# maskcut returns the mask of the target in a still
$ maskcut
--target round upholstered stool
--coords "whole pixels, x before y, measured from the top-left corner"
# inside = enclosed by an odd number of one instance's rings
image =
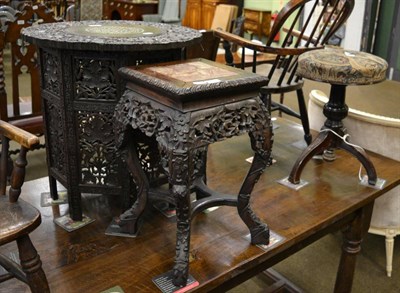
[[[367,53],[333,48],[328,48],[323,50],[310,51],[299,56],[297,74],[305,78],[328,83],[331,85],[329,100],[324,106],[323,113],[327,119],[319,134],[316,138],[304,151],[300,156],[293,167],[288,179],[289,183],[296,184],[300,183],[300,176],[303,169],[307,162],[316,154],[321,153],[325,150],[331,148],[340,148],[346,150],[357,158],[365,168],[368,176],[368,182],[371,186],[376,184],[377,177],[375,168],[364,152],[347,143],[341,138],[345,133],[342,121],[348,114],[348,108],[345,102],[346,85],[366,85],[380,82],[386,79],[387,62],[379,57]]]

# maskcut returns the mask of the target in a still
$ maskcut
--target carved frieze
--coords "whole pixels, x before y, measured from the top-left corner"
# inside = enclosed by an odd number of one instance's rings
[[[270,121],[268,112],[264,105],[258,97],[191,113],[182,113],[178,111],[172,110],[160,104],[149,101],[142,101],[141,97],[128,90],[123,96],[116,108],[115,113],[115,119],[119,122],[115,125],[119,144],[121,144],[123,136],[124,130],[128,125],[134,129],[138,129],[148,136],[156,136],[158,142],[168,150],[181,149],[186,149],[188,143],[191,148],[202,146],[247,132],[266,128],[270,126]]]

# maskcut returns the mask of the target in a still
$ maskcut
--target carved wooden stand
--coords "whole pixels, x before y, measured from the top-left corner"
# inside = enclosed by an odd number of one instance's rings
[[[58,198],[56,180],[68,189],[69,214],[74,221],[82,221],[81,193],[97,193],[122,197],[124,206],[128,207],[131,194],[131,180],[126,176],[121,176],[124,172],[128,175],[125,165],[115,147],[112,125],[114,109],[125,87],[117,72],[119,67],[137,64],[148,64],[181,59],[182,48],[200,41],[201,33],[185,27],[162,24],[127,21],[83,21],[46,24],[25,29],[23,33],[26,40],[38,46],[41,72],[41,94],[43,102],[48,166],[52,199]]]
[[[177,229],[176,248],[176,261],[173,272],[173,283],[178,286],[185,286],[188,275],[191,219],[198,213],[210,207],[224,205],[237,207],[240,216],[250,231],[252,244],[269,244],[269,228],[260,221],[250,208],[249,201],[252,190],[269,161],[272,141],[272,131],[269,114],[265,104],[258,96],[258,88],[267,80],[254,74],[200,59],[163,65],[148,66],[136,70],[125,68],[119,71],[128,80],[127,90],[116,107],[115,115],[116,121],[117,144],[127,152],[127,163],[138,189],[138,197],[132,208],[123,213],[117,221],[124,233],[137,234],[139,219],[145,207],[149,196],[169,202],[176,206]],[[255,155],[252,164],[242,186],[238,196],[226,195],[211,191],[205,184],[206,154],[208,144],[248,132]],[[134,139],[139,131],[150,137],[155,138],[158,144],[162,168],[168,176],[170,186],[169,191],[161,191],[151,187],[140,162],[141,154]],[[208,79],[219,78],[221,82],[211,83],[182,82],[178,78],[185,78],[186,69],[179,73],[180,64],[191,66],[206,66],[209,70]],[[230,74],[230,81],[220,76],[212,76],[212,69]],[[170,66],[177,76],[163,75],[162,71]],[[192,191],[196,192],[196,200],[192,203],[190,197]],[[151,71],[152,68],[161,68],[161,75]],[[205,79],[199,72],[199,80]]]

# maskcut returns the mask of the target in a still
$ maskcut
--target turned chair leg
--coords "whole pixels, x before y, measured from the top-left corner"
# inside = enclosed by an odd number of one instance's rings
[[[309,145],[310,145],[312,140],[312,136],[310,132],[310,128],[309,123],[308,114],[304,97],[304,94],[302,89],[300,89],[296,91],[298,100],[299,111],[302,125],[304,133],[304,138],[308,146]]]
[[[25,272],[28,284],[30,288],[33,293],[43,293],[50,292],[46,276],[42,268],[42,264],[39,256],[28,235],[26,235],[17,239],[17,242],[22,270]]]
[[[394,236],[389,233],[386,233],[385,240],[386,259],[386,264],[387,276],[391,278],[392,270],[393,253],[394,249]]]

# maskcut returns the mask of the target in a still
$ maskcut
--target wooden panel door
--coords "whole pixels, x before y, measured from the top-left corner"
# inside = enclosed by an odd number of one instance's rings
[[[241,3],[240,0],[187,0],[186,11],[185,16],[182,22],[182,25],[196,29],[206,29],[206,30],[210,29],[214,17],[216,6],[220,4],[230,4],[237,5],[237,3]]]

